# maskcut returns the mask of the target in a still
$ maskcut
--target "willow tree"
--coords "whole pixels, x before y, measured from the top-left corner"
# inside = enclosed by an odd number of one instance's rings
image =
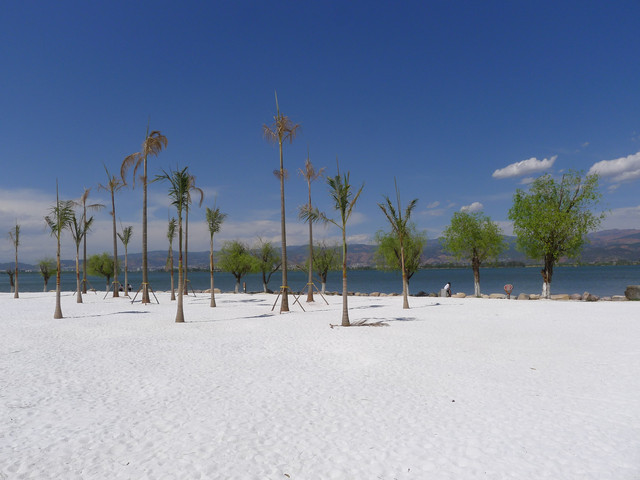
[[[279,149],[279,169],[274,171],[274,175],[279,179],[280,183],[281,217],[281,247],[282,269],[282,283],[281,290],[282,296],[280,312],[289,311],[287,267],[286,240],[285,209],[284,181],[287,174],[283,162],[283,142],[288,141],[292,143],[300,128],[300,124],[293,124],[289,117],[282,114],[279,109],[277,91],[275,95],[276,103],[276,115],[273,117],[274,121],[271,125],[263,124],[263,136],[271,143],[278,143]]]
[[[544,261],[542,296],[550,299],[553,268],[562,256],[573,258],[577,257],[588,240],[586,235],[599,227],[605,214],[594,214],[591,210],[598,205],[602,196],[599,192],[597,175],[583,176],[582,172],[568,171],[557,182],[549,173],[538,178],[530,185],[528,193],[518,189],[514,197],[514,202],[509,212],[509,219],[513,221],[515,234],[517,238],[517,248],[533,259]]]
[[[167,238],[169,242],[169,247],[166,265],[166,267],[170,273],[171,291],[171,296],[170,300],[175,300],[174,271],[173,245],[173,241],[176,235],[177,221],[173,216],[168,223]]]
[[[70,228],[70,224],[74,214],[73,210],[74,204],[73,200],[61,201],[59,198],[57,181],[56,183],[56,204],[50,208],[50,215],[45,216],[45,221],[51,232],[51,235],[55,237],[57,242],[56,259],[56,305],[54,313],[54,319],[62,318],[62,313],[60,297],[61,297],[61,261],[60,257],[61,251],[61,239],[63,231]]]
[[[256,258],[250,252],[247,246],[241,242],[236,240],[236,241],[225,242],[222,247],[220,252],[220,256],[218,264],[221,269],[230,273],[234,276],[236,280],[234,293],[239,293],[241,280],[246,274],[256,271],[258,267]]]
[[[204,192],[195,185],[195,176],[190,175],[187,203],[185,209],[185,228],[184,251],[184,275],[185,289],[184,294],[188,294],[189,281],[188,278],[188,240],[189,216],[190,206],[192,203],[192,192],[200,195],[199,207],[201,207],[204,197]]]
[[[501,228],[487,216],[480,212],[471,213],[465,212],[454,212],[450,225],[444,229],[442,243],[444,249],[452,254],[459,260],[468,260],[471,264],[474,277],[474,294],[477,298],[481,295],[480,286],[480,269],[481,263],[488,259],[497,258],[499,254],[505,250],[507,246],[504,240]]]
[[[124,246],[125,256],[124,262],[125,288],[124,287],[125,296],[129,296],[128,268],[128,245],[132,236],[133,226],[122,227],[121,224],[122,233],[118,232],[118,236]]]
[[[56,262],[51,258],[45,258],[38,262],[39,271],[43,279],[44,284],[43,291],[47,292],[48,281],[56,268]]]
[[[210,281],[210,307],[216,307],[214,287],[214,234],[219,232],[224,221],[227,216],[227,214],[221,212],[219,207],[214,206],[213,209],[206,207],[206,220],[210,236],[210,252],[209,259]]]
[[[10,239],[15,249],[15,272],[14,287],[14,298],[19,298],[18,277],[18,269],[19,271],[18,262],[18,249],[20,242],[20,225],[16,224],[8,233]]]
[[[184,284],[183,247],[183,213],[187,207],[189,193],[190,177],[187,166],[181,170],[167,172],[163,170],[163,174],[156,176],[156,180],[165,181],[169,181],[169,188],[168,195],[171,200],[171,204],[176,207],[178,224],[178,286],[176,323],[184,323],[183,299],[185,286]]]
[[[86,229],[87,215],[87,210],[99,210],[105,206],[99,203],[91,204],[87,204],[88,199],[91,189],[92,188],[85,188],[80,200],[77,204],[78,205],[82,206],[82,222],[85,229]],[[86,234],[83,240],[83,264],[82,293],[85,294],[87,293],[87,245],[86,241],[87,237]]]
[[[108,181],[105,185],[99,184],[98,189],[110,192],[112,209],[110,213],[112,217],[113,250],[114,265],[117,262],[118,257],[117,248],[117,238],[116,220],[115,197],[115,193],[122,189],[125,185],[124,181],[111,174],[108,170],[106,166],[103,166],[107,175]],[[118,269],[114,269],[113,297],[119,297]]]
[[[417,231],[414,223],[408,223],[407,228],[406,235],[403,240],[404,254],[404,268],[406,275],[407,290],[409,290],[410,282],[412,277],[419,269],[422,264],[423,251],[427,243],[426,233]],[[400,244],[398,237],[394,232],[388,232],[378,231],[375,236],[375,241],[379,245],[374,255],[376,264],[379,268],[391,270],[401,271],[402,267],[402,260]]]
[[[396,192],[397,210],[388,196],[384,196],[384,203],[378,203],[379,207],[389,222],[393,233],[398,241],[400,252],[400,261],[403,290],[403,309],[409,309],[408,296],[408,286],[407,271],[405,267],[405,242],[409,233],[408,231],[407,224],[410,218],[411,214],[417,203],[417,199],[411,200],[407,206],[403,215],[398,187],[394,179]]]
[[[259,238],[257,247],[252,252],[257,261],[257,269],[261,274],[264,294],[270,292],[268,284],[272,275],[281,268],[281,258],[276,249],[272,244]]]
[[[308,185],[308,203],[306,207],[308,210],[312,210],[311,183],[320,177],[325,169],[324,167],[316,171],[308,155],[306,160],[304,170],[299,168],[299,173],[304,177]],[[314,302],[313,291],[313,227],[312,229],[313,222],[312,218],[308,218],[309,236],[308,276],[307,289],[307,302]],[[303,210],[300,214],[304,215]]]
[[[350,326],[348,307],[347,266],[347,248],[346,225],[352,213],[356,203],[364,187],[364,183],[355,194],[350,183],[350,173],[348,172],[341,176],[339,172],[335,177],[328,177],[327,182],[333,205],[339,216],[339,220],[335,220],[327,217],[326,214],[320,212],[316,209],[308,209],[302,214],[303,218],[309,218],[313,220],[319,220],[327,223],[331,223],[341,229],[342,237],[342,295],[343,299],[342,326]]]
[[[143,186],[142,234],[142,303],[150,303],[149,290],[148,268],[147,245],[147,189],[148,183],[147,160],[149,155],[157,156],[168,144],[167,138],[158,131],[153,131],[149,134],[149,128],[147,125],[147,132],[141,151],[128,155],[123,161],[120,174],[123,182],[126,184],[126,176],[129,168],[133,166],[133,185],[135,188],[135,179],[138,168],[142,165],[143,171],[141,178]]]
[[[314,249],[314,260],[313,264],[316,272],[320,278],[321,284],[321,293],[326,294],[326,286],[328,274],[329,271],[338,270],[340,267],[340,253],[338,245],[332,246],[328,246],[323,242],[317,243]]]
[[[91,226],[93,222],[93,216],[86,220],[82,218],[78,219],[74,211],[69,226],[76,251],[75,263],[76,283],[76,303],[83,303],[80,272],[80,246]]]

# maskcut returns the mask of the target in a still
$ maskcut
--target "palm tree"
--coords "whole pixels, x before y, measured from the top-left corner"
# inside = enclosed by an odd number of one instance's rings
[[[222,224],[227,216],[227,214],[220,212],[220,208],[214,205],[213,209],[206,207],[206,220],[210,235],[210,293],[210,307],[216,307],[214,288],[214,258],[213,253],[214,251],[213,246],[214,234],[220,231]]]
[[[77,294],[76,299],[77,303],[83,303],[80,275],[80,267],[79,256],[80,244],[81,244],[93,222],[93,216],[85,220],[82,217],[79,222],[78,219],[74,211],[69,225],[70,231],[75,244],[76,250],[75,268],[76,272],[76,290]]]
[[[184,259],[184,278],[185,284],[184,295],[188,294],[188,234],[189,218],[190,204],[192,203],[191,194],[192,191],[200,194],[200,198],[199,207],[201,206],[204,198],[204,192],[199,188],[195,186],[195,176],[191,175],[189,181],[188,201],[185,210],[185,236]]]
[[[350,326],[348,311],[347,267],[347,254],[346,225],[356,203],[364,187],[364,183],[354,196],[349,180],[350,174],[349,171],[341,177],[339,173],[336,176],[327,178],[327,183],[329,187],[329,192],[334,204],[334,209],[340,214],[340,222],[329,218],[324,213],[320,213],[317,209],[306,209],[302,214],[303,219],[319,220],[333,224],[340,228],[342,233],[342,259],[343,289],[342,293],[343,301],[342,326]]]
[[[19,242],[20,230],[20,225],[16,223],[15,227],[8,232],[9,237],[14,246],[15,250],[15,278],[14,282],[15,286],[14,293],[14,298],[19,298],[18,279],[18,248],[20,241]]]
[[[407,272],[405,266],[405,241],[409,234],[407,224],[410,218],[411,214],[417,203],[417,199],[413,199],[405,209],[404,216],[401,207],[400,196],[396,181],[394,177],[397,201],[397,211],[388,196],[384,196],[385,203],[378,203],[378,205],[391,225],[392,232],[396,237],[399,243],[403,290],[403,309],[409,309],[408,296],[408,287]]]
[[[187,166],[181,170],[167,172],[163,170],[163,175],[156,175],[156,180],[162,181],[166,180],[170,182],[168,195],[177,210],[178,222],[179,263],[178,268],[178,302],[176,318],[176,323],[184,323],[183,300],[184,285],[183,276],[183,239],[182,216],[183,212],[187,207],[189,193],[190,177]]]
[[[167,267],[170,271],[171,285],[171,300],[175,300],[174,275],[173,253],[172,244],[176,234],[177,222],[175,218],[170,218],[168,225],[167,237],[169,241],[169,248],[167,262]]]
[[[306,179],[308,186],[308,203],[307,207],[310,211],[312,208],[311,193],[311,183],[320,177],[325,169],[324,167],[317,171],[315,169],[308,155],[308,156],[305,162],[305,169],[299,169],[299,173]],[[308,289],[307,296],[307,302],[314,302],[313,291],[313,281],[312,277],[313,271],[313,244],[312,219],[308,217],[309,229],[309,266],[308,281],[307,285]]]
[[[99,203],[87,205],[87,200],[89,196],[91,188],[85,188],[85,189],[77,205],[82,205],[83,210],[82,221],[84,230],[85,229],[88,231],[86,224],[87,220],[87,209],[98,210],[104,207],[104,205]],[[87,257],[86,234],[83,240],[83,268],[82,291],[83,295],[87,293]]]
[[[60,298],[61,294],[61,262],[60,258],[61,248],[61,238],[62,232],[70,227],[71,220],[74,214],[73,210],[74,202],[70,200],[66,201],[60,201],[58,193],[58,184],[56,181],[56,202],[55,206],[51,207],[49,215],[45,216],[45,221],[51,231],[51,235],[56,237],[57,242],[56,263],[56,306],[54,314],[54,319],[62,318],[62,314]]]
[[[281,227],[282,271],[282,298],[280,312],[289,311],[288,298],[288,290],[287,267],[286,244],[285,207],[284,184],[286,173],[283,163],[283,141],[287,140],[292,143],[301,125],[292,123],[289,118],[280,112],[276,92],[275,96],[277,113],[271,126],[263,124],[263,135],[269,142],[273,143],[277,142],[279,146],[279,152],[280,166],[279,170],[274,170],[274,174],[279,178],[280,182],[281,212]]]
[[[110,173],[105,164],[104,168],[108,178],[108,181],[106,185],[99,184],[98,189],[101,190],[109,191],[111,196],[112,210],[111,212],[113,229],[113,237],[114,265],[118,264],[117,243],[116,216],[115,203],[115,193],[123,188],[125,184],[123,180],[118,178]],[[113,297],[119,297],[118,269],[114,267]]]
[[[149,128],[147,125],[147,132],[141,151],[128,155],[123,161],[121,168],[121,178],[126,185],[126,175],[129,168],[133,165],[133,184],[135,187],[135,179],[138,168],[143,164],[143,173],[141,178],[143,186],[142,237],[142,303],[150,303],[148,276],[147,245],[147,187],[148,183],[147,166],[147,159],[149,155],[157,156],[168,144],[167,138],[158,131],[153,131],[149,134]]]
[[[125,278],[125,286],[124,290],[125,292],[125,296],[129,296],[128,268],[128,244],[131,238],[133,226],[122,227],[121,224],[122,233],[118,232],[118,236],[123,244],[125,252],[124,270]]]

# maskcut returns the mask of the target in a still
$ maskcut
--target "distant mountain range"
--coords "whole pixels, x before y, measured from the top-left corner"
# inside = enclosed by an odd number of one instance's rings
[[[601,263],[640,262],[640,229],[614,229],[601,231],[589,235],[590,242],[584,247],[581,257],[577,260],[582,263]],[[377,246],[364,244],[349,244],[348,249],[348,265],[353,268],[362,268],[375,266],[374,256]],[[454,259],[442,249],[440,239],[428,239],[424,254],[424,265],[434,266],[454,263]],[[515,237],[505,236],[510,248],[499,257],[499,262],[515,262],[527,264],[535,263],[515,249]],[[308,252],[308,245],[297,245],[286,248],[290,264],[305,264]],[[189,268],[208,268],[209,262],[209,251],[204,252],[188,252]],[[167,251],[148,251],[148,262],[151,269],[163,269],[166,262]],[[141,268],[142,258],[140,252],[128,256],[129,271],[133,271]],[[75,259],[62,261],[63,269],[75,269]],[[18,263],[21,270],[38,270],[37,265]],[[14,267],[14,263],[10,262],[0,263],[0,270]]]

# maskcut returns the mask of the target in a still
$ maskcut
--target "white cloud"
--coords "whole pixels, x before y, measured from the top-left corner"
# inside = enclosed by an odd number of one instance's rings
[[[633,206],[614,209],[607,213],[607,214],[601,225],[601,229],[605,230],[608,229],[636,229],[640,228],[640,205],[636,206]]]
[[[439,201],[436,201],[432,202],[427,205],[426,206],[427,209],[432,209],[437,207],[441,204],[440,203]]]
[[[522,179],[521,179],[519,183],[523,185],[528,185],[534,182],[536,178],[534,177],[526,177]]]
[[[552,167],[557,158],[557,154],[551,157],[552,158],[539,160],[535,157],[508,165],[508,166],[494,171],[492,175],[495,178],[507,178],[523,176],[543,171]]]
[[[462,206],[460,209],[461,212],[472,213],[482,211],[484,207],[482,203],[478,202],[474,202],[471,204],[466,206]]]
[[[611,182],[622,182],[635,180],[640,178],[640,152],[638,152],[629,156],[611,160],[605,160],[595,163],[590,169],[588,174],[597,174],[603,177],[611,177]]]

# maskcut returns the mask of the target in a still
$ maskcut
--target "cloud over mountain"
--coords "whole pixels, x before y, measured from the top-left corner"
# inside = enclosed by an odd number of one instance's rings
[[[511,164],[501,169],[495,170],[492,175],[495,178],[508,178],[529,175],[543,171],[552,167],[557,158],[557,154],[551,157],[552,158],[539,160],[535,157]]]

